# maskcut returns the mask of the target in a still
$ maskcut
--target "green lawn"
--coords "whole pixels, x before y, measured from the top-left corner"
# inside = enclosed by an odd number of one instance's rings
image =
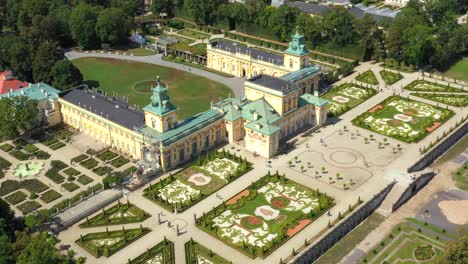
[[[199,76],[170,68],[161,66],[122,60],[98,58],[81,58],[73,61],[73,64],[78,67],[89,85],[112,94],[114,92],[121,96],[128,96],[130,105],[136,104],[142,107],[150,103],[151,91],[144,93],[137,93],[132,89],[134,84],[149,80],[155,80],[156,76],[160,76],[161,80],[168,84],[171,101],[180,108],[179,113],[179,118],[183,119],[199,112],[208,110],[212,100],[215,101],[220,98],[224,98],[233,93],[227,86],[220,84]]]
[[[418,97],[424,98],[430,100],[457,107],[464,107],[468,105],[468,95],[466,94],[448,94],[422,93],[411,93],[411,95]]]
[[[120,203],[120,200],[117,205],[105,210],[103,208],[103,212],[97,215],[92,218],[88,218],[79,226],[83,228],[103,226],[116,225],[120,225],[125,224],[142,222],[152,216],[131,203]]]
[[[203,246],[192,239],[185,244],[186,263],[191,264],[205,263],[228,264],[233,263],[225,259],[208,248]]]
[[[372,71],[370,70],[368,70],[358,75],[355,79],[358,81],[366,83],[373,85],[378,85],[379,83],[376,77]]]
[[[323,97],[329,100],[328,109],[328,114],[331,116],[339,116],[360,104],[377,93],[376,89],[368,88],[354,84],[346,83],[333,88],[323,95]]]
[[[453,177],[456,182],[457,187],[458,187],[463,190],[468,191],[468,163],[465,163],[458,171],[454,173],[454,177]]]
[[[151,263],[168,264],[175,264],[174,246],[172,242],[166,239],[165,239],[150,249],[149,249],[144,253],[136,258],[128,262],[130,264],[147,264]],[[192,263],[186,262],[190,264]]]
[[[446,76],[451,77],[449,78],[454,78],[458,80],[462,80],[466,82],[468,82],[468,59],[466,58],[461,60],[460,60],[447,71],[443,74]]]
[[[403,77],[400,73],[396,73],[389,71],[383,70],[379,72],[386,85],[392,85],[402,79]]]
[[[183,29],[176,32],[176,33],[180,35],[196,39],[205,39],[210,37],[210,34],[200,32],[189,29]]]

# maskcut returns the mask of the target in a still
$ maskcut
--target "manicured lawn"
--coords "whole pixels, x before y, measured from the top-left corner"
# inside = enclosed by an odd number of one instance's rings
[[[67,145],[61,142],[57,142],[57,143],[50,145],[49,144],[49,148],[53,149],[51,150],[56,150],[61,148]]]
[[[460,60],[447,71],[443,74],[451,78],[457,79],[458,80],[462,80],[466,82],[468,82],[468,59],[466,58]]]
[[[350,83],[346,83],[333,88],[322,96],[330,101],[327,107],[328,112],[330,116],[339,116],[360,104],[377,93],[375,89],[365,87]]]
[[[7,160],[1,157],[0,158],[0,178],[3,178],[4,176],[4,171],[2,170],[7,169],[12,165],[8,160]]]
[[[227,264],[231,264],[231,262],[225,259],[219,255],[213,252],[212,250],[205,247],[200,244],[192,239],[185,244],[185,249],[186,263],[191,264],[206,263]]]
[[[102,176],[110,172],[112,172],[112,168],[108,166],[103,166],[95,168],[92,171],[97,174],[97,175]]]
[[[63,184],[62,183],[62,187],[67,190],[67,191],[72,192],[79,188],[80,187],[76,184],[72,182],[67,182]]]
[[[117,205],[105,210],[101,213],[83,222],[80,227],[84,228],[91,227],[104,226],[113,225],[117,225],[142,222],[152,216],[131,203],[120,203],[120,200]]]
[[[396,73],[389,71],[383,70],[379,72],[386,85],[392,85],[402,79],[403,77],[400,73]]]
[[[57,160],[55,160],[51,161],[51,167],[45,174],[46,178],[47,177],[54,182],[58,184],[62,183],[65,179],[59,172],[61,170],[68,167],[68,165],[67,165],[61,161]]]
[[[73,168],[69,168],[63,171],[66,175],[71,176],[76,176],[80,174],[81,173],[77,170]]]
[[[49,203],[63,196],[54,190],[52,189],[46,192],[41,195],[40,199],[47,203]]]
[[[4,144],[0,146],[0,149],[6,152],[8,152],[14,149],[14,147],[10,144]]]
[[[196,220],[199,228],[212,235],[243,253],[253,258],[258,256],[264,258],[286,241],[302,230],[334,205],[334,199],[324,193],[320,193],[288,179],[279,174],[265,176],[247,188]]]
[[[405,87],[403,88],[406,90],[420,92],[459,92],[468,93],[468,90],[463,90],[459,88],[451,87],[451,86],[433,82],[431,82],[423,80],[416,80],[411,83]]]
[[[179,118],[183,119],[208,109],[212,100],[215,101],[219,99],[228,97],[229,93],[234,94],[229,88],[221,84],[202,77],[174,69],[161,66],[121,60],[98,58],[82,58],[84,59],[73,60],[73,64],[79,68],[85,79],[89,84],[101,90],[106,91],[110,94],[114,92],[121,96],[128,96],[130,105],[136,104],[143,107],[149,104],[151,94],[135,92],[132,88],[134,84],[149,80],[154,80],[159,75],[162,82],[169,84],[169,94],[172,102],[180,108],[179,113]]]
[[[116,159],[111,162],[111,164],[113,167],[118,168],[128,163],[129,161],[129,160],[123,157],[120,157]]]
[[[174,49],[181,50],[185,51],[190,52],[194,55],[206,55],[207,53],[207,44],[200,43],[192,46],[188,44],[182,43],[179,43],[169,46]]]
[[[141,227],[136,229],[112,231],[95,233],[91,233],[80,237],[80,239],[76,240],[76,243],[87,251],[94,256],[98,258],[102,256],[109,257],[138,239],[145,235],[151,231],[151,229]]]
[[[30,153],[33,153],[39,150],[37,147],[31,144],[28,144],[24,146],[24,150],[25,150]]]
[[[85,185],[86,185],[92,182],[94,180],[89,177],[85,175],[80,175],[77,180],[80,184]]]
[[[322,264],[339,263],[341,259],[347,255],[352,250],[372,231],[380,225],[385,219],[384,217],[377,213],[373,213],[375,214],[370,215],[367,219],[354,229],[342,239],[331,248],[314,263],[317,264]]]
[[[466,94],[443,94],[437,93],[439,94],[431,93],[411,93],[411,95],[423,98],[448,105],[449,105],[457,107],[464,107],[468,105],[468,95]]]
[[[15,158],[21,161],[23,161],[29,159],[30,155],[31,154],[28,154],[20,150],[13,150],[7,153],[9,154]]]
[[[79,163],[89,158],[90,157],[84,154],[82,154],[78,156],[73,158],[71,161]]]
[[[159,243],[155,246],[149,249],[144,253],[133,260],[129,261],[129,264],[149,264],[153,263],[164,264],[175,264],[174,246],[172,242],[166,239]],[[208,262],[204,264],[209,264]],[[188,263],[190,262],[185,262]]]
[[[22,215],[25,215],[41,207],[41,206],[38,202],[34,201],[27,201],[16,207],[24,214]]]
[[[94,160],[96,159],[91,158],[89,159],[88,159],[80,163],[80,165],[88,169],[90,169],[94,168],[98,165],[98,161]]]
[[[189,29],[183,29],[176,32],[176,33],[180,35],[192,38],[199,39],[205,39],[210,37],[212,35],[196,31]]]
[[[42,141],[41,142],[41,143],[47,146],[51,146],[50,145],[60,142],[56,139],[58,138],[53,137]]]
[[[101,153],[96,156],[97,158],[103,161],[111,160],[118,156],[119,155],[109,150],[105,150],[105,151]]]
[[[44,160],[49,159],[51,155],[48,153],[44,151],[40,150],[37,151],[33,153],[34,154],[32,155],[38,159]]]
[[[176,174],[162,180],[144,190],[144,196],[149,199],[157,203],[169,211],[173,211],[177,208],[178,212],[184,211],[198,202],[204,199],[214,192],[220,189],[247,172],[251,169],[251,164],[245,160],[224,151],[222,152],[212,152],[206,157],[201,158],[195,163]]]
[[[14,193],[6,197],[5,196],[5,200],[9,202],[10,204],[15,205],[23,201],[27,198],[27,196],[24,192],[20,191],[18,191]]]
[[[377,85],[379,84],[377,79],[373,72],[370,70],[368,70],[358,75],[355,79],[358,81],[366,83],[373,85]]]
[[[393,96],[386,99],[379,104],[370,109],[359,116],[352,121],[354,125],[370,130],[374,132],[400,140],[404,142],[411,143],[418,142],[440,126],[454,114],[451,110],[441,108],[424,103],[396,96]]]
[[[3,196],[8,194],[19,189],[25,189],[31,193],[40,193],[48,189],[49,189],[49,187],[40,181],[36,179],[27,179],[29,180],[24,180],[20,182],[19,181],[11,180],[7,180],[1,183],[0,188],[0,196]]]
[[[423,225],[419,228],[406,223],[399,225],[376,247],[365,257],[364,262],[367,263],[377,264],[384,263],[421,263],[418,261],[426,261],[423,263],[435,263],[436,258],[445,252],[446,242],[439,237],[425,232]],[[406,260],[403,262],[400,260]]]

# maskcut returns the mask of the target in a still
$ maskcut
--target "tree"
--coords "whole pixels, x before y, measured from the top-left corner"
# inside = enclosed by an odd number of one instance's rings
[[[465,231],[460,231],[463,233],[460,233],[455,241],[448,242],[448,246],[446,250],[442,255],[442,256],[437,259],[436,263],[439,264],[447,263],[454,264],[461,264],[468,263],[468,233]]]
[[[332,44],[342,47],[353,42],[354,38],[353,22],[353,18],[349,12],[345,8],[341,6],[334,6],[330,11],[326,13],[324,17],[323,22],[324,29],[327,35],[327,38],[331,40]]]
[[[66,59],[58,60],[54,65],[51,70],[54,79],[52,85],[56,88],[60,90],[65,90],[79,85],[83,82],[83,77],[79,69],[74,66],[70,61]]]
[[[0,109],[1,113],[0,118],[0,137],[9,138],[15,137],[33,128],[37,125],[38,120],[37,101],[28,99],[28,98],[21,96],[22,97],[8,98],[4,98],[0,100]]]
[[[50,236],[46,233],[40,233],[31,236],[28,245],[22,250],[17,259],[17,264],[28,264],[32,263],[39,264],[48,264],[63,263],[63,257],[59,253],[51,240]]]
[[[144,4],[144,0],[111,0],[110,6],[115,8],[119,8],[127,14],[127,16],[131,17],[135,17],[138,11],[144,8],[145,2]],[[156,2],[160,2],[158,1],[153,1],[153,3]]]
[[[86,49],[97,47],[100,43],[96,33],[96,26],[97,18],[101,9],[102,8],[89,5],[81,4],[73,9],[70,15],[69,24],[70,29],[72,37],[76,41],[78,45]]]
[[[155,0],[157,1],[152,1],[151,10],[153,13],[158,15],[162,13],[164,13],[170,16],[173,14],[173,10],[174,6],[173,0]]]
[[[51,70],[55,63],[59,60],[63,58],[63,50],[54,43],[44,42],[37,49],[33,62],[32,66],[33,76],[35,82],[39,82],[52,83],[54,77]]]
[[[99,15],[97,19],[96,26],[96,31],[98,36],[103,43],[115,45],[126,42],[129,34],[130,28],[130,22],[128,18],[124,12],[120,9],[116,8],[107,8],[102,11]]]
[[[356,32],[359,37],[359,42],[365,50],[364,55],[364,60],[370,60],[375,51],[381,49],[381,44],[383,41],[383,35],[378,27],[376,22],[374,18],[369,14],[365,14],[362,18],[354,21],[354,28]]]

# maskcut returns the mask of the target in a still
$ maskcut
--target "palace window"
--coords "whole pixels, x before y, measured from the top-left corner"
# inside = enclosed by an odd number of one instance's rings
[[[225,69],[226,67],[226,65],[224,61],[222,64],[222,68]]]
[[[290,64],[290,68],[293,68],[293,61],[294,60],[290,59],[290,63],[288,64]]]

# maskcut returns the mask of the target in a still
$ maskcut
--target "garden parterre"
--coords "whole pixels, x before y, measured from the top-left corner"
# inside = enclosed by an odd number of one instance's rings
[[[244,159],[241,158],[224,151],[220,152],[214,152],[205,157],[200,159],[194,164],[190,166],[178,173],[169,177],[146,189],[144,196],[149,199],[158,203],[168,210],[173,211],[176,207],[179,212],[185,210],[214,192],[225,186],[230,182],[244,174],[251,169],[251,164]]]
[[[437,93],[439,94],[429,93],[411,93],[411,95],[415,96],[441,103],[452,106],[459,107],[463,107],[468,106],[468,95],[466,94],[443,94]]]
[[[347,83],[338,86],[330,90],[330,91],[323,95],[323,97],[330,100],[328,106],[328,111],[329,115],[334,116],[339,116],[363,102],[377,93],[375,89],[370,88],[366,88],[355,84]]]
[[[128,202],[122,205],[118,200],[118,204],[106,210],[103,209],[102,213],[99,214],[90,219],[88,219],[79,226],[83,228],[102,226],[123,224],[134,223],[142,222],[151,216],[151,215],[134,205]]]
[[[419,227],[408,224],[400,224],[396,229],[375,248],[371,252],[364,260],[365,263],[409,263],[420,263],[420,261],[424,261],[424,263],[435,263],[435,258],[443,253],[446,247],[444,241],[440,238],[447,234],[440,234],[439,236],[427,232],[423,226]]]
[[[145,252],[145,253],[130,261],[129,260],[129,264],[175,264],[174,244],[170,241],[164,238],[164,240]]]
[[[409,143],[418,142],[427,135],[440,126],[453,115],[453,111],[409,99],[403,98],[398,96],[394,96],[388,98],[359,116],[353,120],[353,124],[370,130],[374,132],[400,140]]]
[[[370,70],[364,72],[359,74],[355,79],[358,81],[366,83],[373,85],[378,85],[379,83],[376,77],[372,71]]]
[[[424,80],[416,80],[411,83],[405,87],[404,88],[404,89],[409,91],[428,92],[455,92],[468,93],[468,91],[467,90],[459,89],[461,88],[451,87],[450,84],[446,85],[438,83],[431,82]]]
[[[317,192],[277,174],[266,176],[255,182],[249,187],[198,219],[197,224],[200,228],[244,253],[253,258],[257,256],[265,257],[287,240],[303,229],[326,210],[334,205],[334,200],[325,194]]]

